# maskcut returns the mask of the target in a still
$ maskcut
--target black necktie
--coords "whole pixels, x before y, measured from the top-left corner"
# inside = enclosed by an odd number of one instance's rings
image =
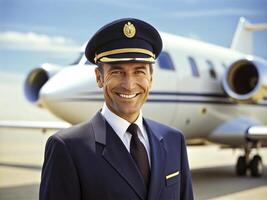
[[[148,187],[150,176],[150,170],[148,158],[146,149],[145,148],[145,147],[138,137],[138,132],[137,134],[138,126],[135,124],[131,124],[128,128],[127,130],[132,136],[130,144],[130,153],[133,158],[135,161],[142,175],[147,186]]]

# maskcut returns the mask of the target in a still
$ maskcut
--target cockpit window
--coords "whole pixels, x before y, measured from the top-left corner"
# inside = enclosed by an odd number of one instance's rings
[[[216,79],[217,76],[214,65],[210,60],[206,60],[207,65],[208,64],[210,76],[214,79]]]
[[[167,52],[163,51],[162,51],[158,57],[158,61],[160,68],[167,70],[175,70],[175,69],[174,65],[170,56]]]
[[[83,55],[83,53],[80,53],[78,57],[79,58],[75,58],[77,59],[72,63],[71,64],[71,65],[75,65],[79,64],[80,61]]]
[[[85,65],[91,65],[93,64],[89,62],[91,61],[86,60]]]
[[[223,68],[226,69],[227,69],[227,65],[224,63],[222,63]]]
[[[196,77],[199,77],[199,72],[195,59],[193,57],[189,56],[188,59],[189,62],[192,70],[192,75]]]

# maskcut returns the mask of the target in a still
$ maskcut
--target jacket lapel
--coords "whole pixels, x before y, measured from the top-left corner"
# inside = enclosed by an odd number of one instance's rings
[[[102,154],[104,158],[125,180],[141,199],[146,199],[147,191],[143,180],[134,162],[129,153],[120,139],[103,117],[99,111],[91,121],[92,126],[95,136],[95,140],[105,146],[103,150]]]
[[[166,151],[164,147],[163,141],[163,137],[159,134],[157,134],[157,128],[148,120],[143,119],[145,120],[144,121],[149,138],[151,153],[151,174],[149,191],[148,195],[148,199],[151,200],[155,200],[160,198],[160,193],[162,188],[162,184],[163,184],[162,180],[164,180],[164,171],[165,165]]]

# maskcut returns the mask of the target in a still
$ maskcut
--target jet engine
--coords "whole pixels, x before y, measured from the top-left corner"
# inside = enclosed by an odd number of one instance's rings
[[[27,76],[25,81],[24,84],[24,92],[27,99],[29,101],[32,103],[40,104],[39,99],[39,93],[43,85],[53,76],[62,69],[58,66],[46,63],[41,66],[41,67],[33,69]]]
[[[251,59],[241,59],[231,64],[228,70],[224,76],[222,82],[222,86],[226,94],[232,99],[240,103],[254,103],[259,101],[263,99],[263,98],[267,93],[267,65],[264,61]]]

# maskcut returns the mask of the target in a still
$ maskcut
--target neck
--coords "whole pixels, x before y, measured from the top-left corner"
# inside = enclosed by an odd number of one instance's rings
[[[118,115],[117,113],[118,116],[126,120],[130,123],[134,123],[137,119],[139,115],[139,112],[138,115],[130,115],[132,116],[126,115],[128,116]]]
[[[122,113],[117,112],[111,108],[109,108],[108,104],[107,107],[111,112],[127,121],[130,123],[134,123],[137,119],[140,113],[140,111],[137,113],[124,114]]]

